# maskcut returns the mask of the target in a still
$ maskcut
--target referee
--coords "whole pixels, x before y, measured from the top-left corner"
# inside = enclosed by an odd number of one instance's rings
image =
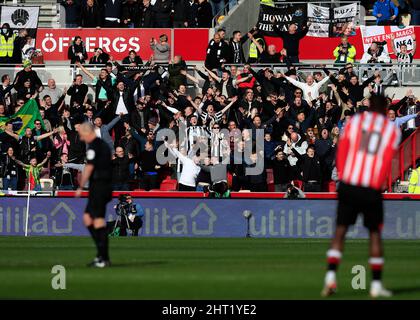
[[[91,235],[97,247],[97,255],[93,262],[89,264],[90,267],[103,268],[110,266],[108,250],[108,237],[106,229],[106,225],[105,216],[107,203],[112,199],[112,178],[110,173],[112,172],[111,159],[111,153],[108,145],[102,140],[96,136],[95,130],[92,124],[85,122],[80,126],[79,133],[81,141],[84,141],[88,146],[86,154],[87,162],[84,169],[80,183],[80,186],[84,186],[89,180],[89,194],[88,201],[83,218],[84,223]],[[77,197],[81,196],[82,188],[79,188],[76,192]]]
[[[381,281],[384,262],[383,254],[382,233],[384,215],[381,191],[391,168],[392,158],[399,144],[401,132],[385,115],[387,102],[384,96],[373,95],[370,99],[370,106],[367,112],[356,114],[346,125],[338,143],[337,158],[336,162],[339,175],[340,184],[338,188],[338,203],[335,235],[330,248],[327,252],[327,270],[324,289],[322,295],[327,296],[336,292],[336,272],[341,259],[346,234],[350,226],[355,224],[359,213],[363,215],[364,226],[369,230],[369,263],[372,274],[370,293],[371,297],[389,297],[393,294],[384,288]]]

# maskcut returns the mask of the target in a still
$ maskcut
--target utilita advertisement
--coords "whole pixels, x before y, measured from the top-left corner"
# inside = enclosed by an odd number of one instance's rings
[[[139,237],[246,237],[248,223],[251,237],[266,238],[330,238],[334,232],[336,205],[336,200],[236,199],[214,199],[134,198],[134,202],[140,204],[144,210],[143,225]],[[88,232],[83,225],[82,218],[87,199],[61,198],[33,198],[30,202],[28,231],[29,236],[87,236]],[[389,239],[420,239],[420,208],[417,201],[385,200],[385,223],[383,237]],[[26,208],[26,198],[8,197],[1,200],[0,207],[0,236],[24,235]],[[351,238],[366,238],[367,234],[361,218],[347,236]],[[115,200],[107,208],[107,219],[111,221],[115,219]],[[249,222],[244,216],[251,214]]]

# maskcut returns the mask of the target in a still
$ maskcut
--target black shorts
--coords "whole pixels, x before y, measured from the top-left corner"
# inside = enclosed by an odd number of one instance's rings
[[[105,183],[101,185],[91,185],[89,189],[89,193],[88,202],[85,211],[87,213],[93,218],[105,218],[107,204],[111,201],[112,197],[112,187],[110,183]]]
[[[382,229],[384,217],[382,197],[381,192],[370,188],[361,187],[348,185],[341,182],[338,189],[338,198],[337,219],[336,224],[339,225],[349,226],[355,224],[358,216],[361,212],[362,216],[363,214],[364,226],[371,231],[381,231]]]

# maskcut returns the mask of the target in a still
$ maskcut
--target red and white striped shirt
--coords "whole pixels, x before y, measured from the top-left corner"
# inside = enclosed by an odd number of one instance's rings
[[[401,133],[399,128],[398,128],[384,116],[378,113],[366,112],[362,114],[357,114],[347,123],[339,141],[337,155],[337,168],[339,176],[339,180],[349,185],[365,187],[381,190],[390,171],[391,164],[394,153],[399,145]]]

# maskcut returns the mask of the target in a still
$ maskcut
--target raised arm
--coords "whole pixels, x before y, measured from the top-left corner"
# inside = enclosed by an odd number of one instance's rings
[[[305,87],[303,83],[292,78],[288,76],[284,76],[290,83],[299,88],[303,90],[304,90]]]
[[[80,68],[90,79],[91,77],[91,80],[94,80],[95,76],[83,66],[80,62],[76,62],[76,66]]]
[[[43,134],[39,136],[35,136],[34,139],[39,141],[40,140],[44,139],[51,136],[52,135],[58,132],[57,128],[54,129],[54,130]]]
[[[251,33],[248,33],[248,36],[251,40],[256,46],[260,54],[262,54],[264,51],[264,49],[259,42],[255,39]],[[280,33],[278,33],[280,37],[281,37]]]
[[[42,167],[47,163],[51,156],[51,152],[49,151],[48,150],[46,158],[40,163],[36,166],[39,168]]]
[[[213,72],[206,67],[204,65],[205,70],[207,71],[210,76],[218,82],[221,82],[222,79],[219,77]]]
[[[15,158],[12,159],[16,162],[16,165],[17,163],[20,167],[21,166],[24,168],[26,168],[30,166],[26,164],[19,160]]]
[[[193,76],[189,74],[188,73],[186,70],[181,70],[181,74],[185,75],[187,78],[188,79],[192,81],[193,82],[198,85],[199,84],[199,80]]]
[[[222,114],[223,114],[237,101],[238,97],[237,96],[233,96],[235,97],[232,97],[231,102],[227,105],[221,110]]]
[[[17,140],[19,140],[20,136],[19,138],[19,135],[10,130],[7,130],[6,128],[5,132],[9,135]]]

